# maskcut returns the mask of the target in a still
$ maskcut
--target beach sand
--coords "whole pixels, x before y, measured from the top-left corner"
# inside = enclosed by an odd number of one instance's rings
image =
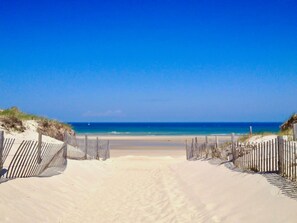
[[[45,178],[38,178],[16,179],[0,184],[1,197],[0,202],[0,222],[122,222],[237,222],[296,222],[297,216],[297,201],[282,195],[279,189],[271,184],[261,175],[241,173],[229,170],[223,165],[219,166],[213,165],[206,161],[185,161],[184,149],[177,147],[173,149],[142,149],[140,153],[136,148],[128,150],[124,148],[118,148],[110,152],[115,156],[104,162],[93,160],[79,161],[69,160],[65,172],[56,176]]]
[[[104,223],[115,222],[145,222],[229,222],[296,222],[297,216],[297,201],[282,195],[280,189],[269,183],[263,175],[235,172],[222,165],[213,165],[206,161],[185,161],[185,140],[191,140],[192,136],[116,136],[112,137],[100,136],[100,139],[109,139],[111,147],[111,159],[103,162],[96,160],[68,160],[67,168],[62,174],[50,177],[40,177],[17,179],[11,180],[0,184],[0,222],[100,222]],[[37,139],[37,134],[32,126],[31,130],[21,134],[6,135],[19,139]],[[53,142],[57,141],[48,137],[44,137],[44,141]],[[206,137],[200,136],[198,140],[203,141]],[[229,140],[230,136],[225,136],[224,140]]]

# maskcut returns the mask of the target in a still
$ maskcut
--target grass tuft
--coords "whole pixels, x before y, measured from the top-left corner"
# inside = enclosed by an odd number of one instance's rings
[[[23,112],[16,107],[12,107],[4,110],[0,110],[0,125],[5,129],[8,131],[24,132],[26,129],[24,125],[23,126],[23,121],[34,120],[38,123],[38,131],[46,135],[62,140],[64,132],[66,131],[70,134],[74,134],[74,132],[70,124],[60,122],[56,120],[49,119],[44,117],[31,114],[30,114]]]

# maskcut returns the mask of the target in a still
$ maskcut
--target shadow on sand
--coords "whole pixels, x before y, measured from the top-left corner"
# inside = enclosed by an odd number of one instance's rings
[[[206,161],[210,163],[210,164],[219,166],[223,165],[227,168],[233,171],[238,172],[250,174],[258,174],[262,176],[272,185],[278,188],[282,194],[288,197],[297,201],[297,182],[294,182],[287,179],[276,173],[258,173],[248,170],[243,170],[234,166],[232,162],[228,161],[224,161],[220,159],[213,159],[210,158],[206,159],[197,159],[195,160]]]

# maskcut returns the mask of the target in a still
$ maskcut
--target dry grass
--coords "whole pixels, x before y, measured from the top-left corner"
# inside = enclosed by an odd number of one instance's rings
[[[43,134],[61,140],[63,139],[63,135],[66,130],[69,134],[73,134],[74,132],[69,124],[64,123],[54,120],[49,119],[44,117],[25,113],[25,112],[20,111],[17,107],[13,107],[8,109],[0,111],[0,124],[4,129],[8,131],[19,132],[24,132],[26,129],[24,125],[23,126],[23,121],[31,120],[35,120],[38,124],[38,130]]]

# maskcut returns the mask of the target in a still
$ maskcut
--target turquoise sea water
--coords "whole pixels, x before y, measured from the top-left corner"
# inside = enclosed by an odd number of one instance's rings
[[[88,134],[111,135],[193,135],[226,134],[234,133],[238,134],[242,134],[249,133],[249,127],[252,126],[254,133],[269,132],[275,133],[279,131],[279,126],[282,124],[278,122],[247,122],[241,123],[221,122],[213,123],[215,122],[207,123],[196,122],[190,123],[97,123],[93,122],[89,123],[77,122],[72,122],[70,123],[78,134]]]

